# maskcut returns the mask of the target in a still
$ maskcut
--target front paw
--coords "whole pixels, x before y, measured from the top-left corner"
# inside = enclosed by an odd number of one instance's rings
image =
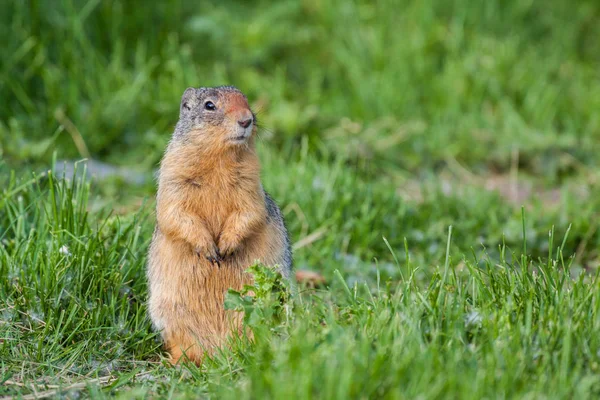
[[[234,234],[232,235],[226,234],[222,234],[219,239],[218,243],[218,247],[220,251],[220,254],[224,257],[228,257],[232,255],[235,251],[239,249],[241,242],[239,236]]]
[[[213,264],[215,264],[220,268],[220,263],[224,260],[219,249],[213,242],[209,245],[204,247],[199,247],[195,249],[196,253],[199,257],[203,257]]]

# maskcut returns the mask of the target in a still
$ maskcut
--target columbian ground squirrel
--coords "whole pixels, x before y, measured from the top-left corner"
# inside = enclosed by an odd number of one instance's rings
[[[241,315],[224,310],[224,295],[229,287],[238,290],[253,279],[244,270],[257,260],[268,266],[276,266],[285,278],[290,278],[292,265],[290,244],[280,209],[264,190],[260,180],[260,164],[255,150],[256,116],[251,110],[244,94],[234,87],[224,86],[213,88],[189,88],[184,92],[180,106],[180,116],[173,135],[162,160],[158,179],[157,210],[157,224],[150,247],[147,272],[149,284],[149,314],[155,326],[161,333],[172,362],[176,364],[183,355],[197,363],[201,363],[204,354],[223,344],[230,333],[241,333]]]

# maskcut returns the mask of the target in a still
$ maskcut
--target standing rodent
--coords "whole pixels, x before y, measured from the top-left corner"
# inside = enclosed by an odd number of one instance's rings
[[[229,334],[241,332],[241,314],[224,310],[224,294],[230,288],[239,290],[253,278],[244,270],[257,260],[266,265],[276,266],[285,278],[290,278],[292,267],[290,243],[280,209],[264,190],[260,180],[260,165],[255,149],[256,117],[250,109],[246,97],[236,88],[229,86],[211,88],[188,88],[182,96],[179,120],[161,163],[158,180],[157,209],[157,224],[149,251],[147,274],[149,285],[149,314],[155,326],[161,333],[172,362],[176,364],[183,355],[197,363],[201,363],[204,354],[223,344]]]

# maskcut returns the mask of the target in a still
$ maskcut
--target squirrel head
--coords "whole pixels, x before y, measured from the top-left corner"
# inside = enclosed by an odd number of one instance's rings
[[[231,86],[222,86],[210,88],[189,88],[185,90],[181,99],[179,120],[174,135],[183,138],[186,142],[213,148],[224,148],[240,146],[250,142],[256,130],[256,116],[251,110],[244,94],[236,88]]]

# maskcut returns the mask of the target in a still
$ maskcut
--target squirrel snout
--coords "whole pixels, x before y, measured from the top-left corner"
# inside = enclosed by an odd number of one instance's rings
[[[253,120],[252,118],[243,118],[238,120],[238,124],[242,127],[245,128],[249,127]]]

